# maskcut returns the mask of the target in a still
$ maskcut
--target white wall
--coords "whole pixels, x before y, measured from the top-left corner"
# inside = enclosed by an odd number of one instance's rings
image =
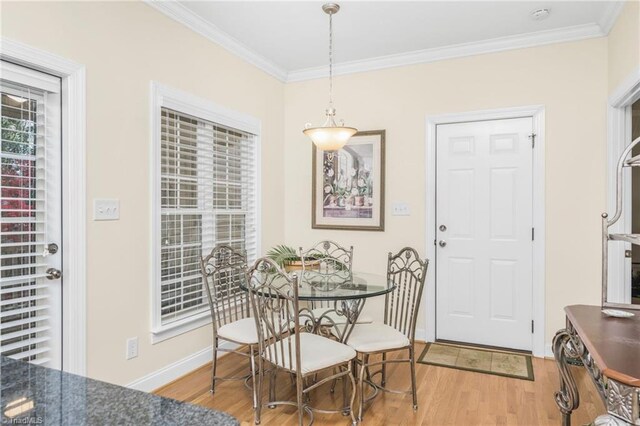
[[[607,39],[601,38],[396,68],[337,77],[334,82],[335,102],[340,117],[361,130],[386,129],[386,231],[382,232],[312,230],[310,225],[311,145],[300,131],[308,120],[320,121],[328,88],[326,79],[289,84],[285,87],[285,240],[292,245],[306,245],[327,238],[355,246],[354,269],[385,273],[387,251],[397,251],[405,245],[414,246],[424,256],[426,251],[425,230],[425,116],[429,115],[540,104],[546,107],[546,258],[546,341],[550,342],[555,331],[564,325],[563,306],[580,303],[598,304],[600,289],[600,215],[605,205],[605,159],[607,76]],[[410,205],[411,217],[391,216],[390,206],[393,201],[405,201]],[[381,299],[367,306],[381,312]],[[423,309],[418,328],[425,328]]]
[[[265,225],[262,234],[263,247],[268,247],[281,241],[284,235],[283,188],[283,84],[141,2],[2,2],[1,35],[65,57],[87,66],[87,213],[88,267],[87,286],[88,376],[116,383],[125,384],[209,346],[211,342],[210,326],[154,345],[150,344],[150,151],[149,82],[154,80],[260,119],[262,123],[262,186],[263,196],[262,221]],[[92,222],[91,209],[93,198],[120,198],[121,220],[113,222]],[[125,361],[125,340],[134,336],[139,336],[139,358]]]

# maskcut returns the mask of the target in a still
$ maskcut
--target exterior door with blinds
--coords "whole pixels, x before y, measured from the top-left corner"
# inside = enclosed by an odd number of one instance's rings
[[[0,70],[1,101],[0,110],[1,119],[0,240],[0,351],[3,355],[59,369],[62,367],[62,282],[60,270],[62,262],[61,181],[60,79],[3,61]]]

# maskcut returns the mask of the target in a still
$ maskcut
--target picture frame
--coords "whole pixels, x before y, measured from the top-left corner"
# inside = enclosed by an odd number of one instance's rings
[[[373,130],[357,132],[342,149],[335,151],[320,151],[314,144],[312,149],[312,229],[384,231],[385,195],[385,148],[386,130]]]

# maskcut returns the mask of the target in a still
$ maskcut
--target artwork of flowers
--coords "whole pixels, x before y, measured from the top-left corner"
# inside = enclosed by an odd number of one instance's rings
[[[383,206],[384,194],[384,131],[372,131],[368,132],[360,132],[353,136],[347,145],[338,151],[319,151],[314,146],[313,223],[313,228],[379,230],[383,230]]]

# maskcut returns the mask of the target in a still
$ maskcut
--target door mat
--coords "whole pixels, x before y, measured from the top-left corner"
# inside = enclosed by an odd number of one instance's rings
[[[534,376],[531,355],[513,352],[439,343],[428,343],[418,359],[419,363],[476,372],[525,380],[534,381]]]

